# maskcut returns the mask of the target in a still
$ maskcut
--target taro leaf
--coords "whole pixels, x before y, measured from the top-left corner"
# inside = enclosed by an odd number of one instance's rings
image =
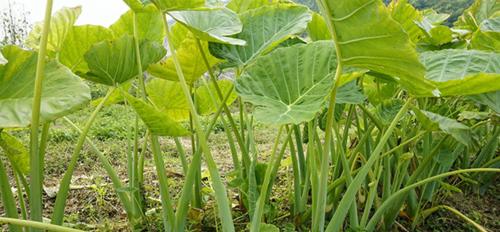
[[[431,112],[415,109],[414,110],[417,117],[425,128],[432,131],[440,130],[456,139],[459,142],[465,145],[469,145],[471,142],[471,129],[467,126],[456,121],[456,120],[445,117]]]
[[[496,92],[492,92],[476,95],[474,95],[468,96],[468,98],[480,104],[486,105],[496,112],[500,114],[500,91],[494,91]]]
[[[306,6],[313,11],[318,12],[320,12],[319,7],[317,4],[316,0],[292,0],[295,2],[299,4],[305,5]]]
[[[158,8],[159,9],[164,12],[170,11],[181,10],[191,10],[195,8],[205,7],[205,0],[151,0]]]
[[[421,61],[425,66],[427,70],[425,78],[434,82],[443,96],[464,95],[471,95],[500,90],[500,54],[496,53],[472,50],[453,50],[445,50],[430,52],[423,52],[420,57]]]
[[[214,84],[211,81],[208,85],[204,85],[196,89],[195,94],[195,101],[198,113],[202,115],[207,115],[216,112],[218,108],[221,104],[221,100],[215,95],[216,91]],[[225,102],[227,106],[231,105],[237,98],[237,96],[234,90],[233,82],[229,80],[218,80],[218,85],[220,88],[221,92],[224,97],[228,95],[229,91],[231,91],[229,98]],[[209,96],[211,92],[215,96]],[[215,100],[217,104],[215,105],[213,100]]]
[[[67,35],[76,21],[79,16],[81,12],[81,8],[79,5],[78,7],[70,8],[64,7],[58,11],[52,16],[50,24],[50,31],[48,36],[47,49],[54,52],[59,52],[64,42]],[[39,22],[34,25],[32,30],[29,34],[26,40],[26,45],[31,48],[38,49],[40,43],[42,32],[43,26],[43,22]]]
[[[385,125],[389,125],[395,117],[401,108],[403,107],[404,103],[402,100],[398,99],[388,99],[390,100],[385,100],[380,103],[380,104],[376,106],[375,111],[381,120],[381,122]]]
[[[313,119],[317,112],[321,110],[326,97],[330,93],[333,82],[333,74],[336,68],[336,62],[334,44],[328,41],[320,41],[304,45],[298,45],[290,47],[280,48],[267,55],[257,58],[254,63],[247,68],[241,77],[236,81],[236,90],[241,97],[256,106],[255,113],[256,119],[262,122],[270,124],[296,124]]]
[[[177,21],[185,26],[198,38],[202,40],[207,41],[226,44],[238,45],[243,46],[247,43],[243,40],[227,37],[239,33],[242,29],[242,25],[237,14],[226,8],[222,8],[220,9],[194,10],[190,11],[181,11],[171,12],[168,14]]]
[[[30,165],[29,167],[30,159],[28,149],[24,146],[22,142],[15,137],[1,130],[0,135],[0,147],[3,149],[4,153],[7,157],[12,165],[18,170],[25,174],[29,174]]]
[[[365,99],[366,99],[361,90],[356,83],[356,81],[352,81],[338,88],[336,99],[336,104],[359,104],[363,103]]]
[[[177,37],[174,43],[176,47],[176,53],[182,68],[186,81],[191,85],[199,79],[202,75],[208,71],[208,70],[205,64],[201,53],[192,34],[183,34],[183,37],[174,34],[174,37]],[[172,57],[170,56],[159,63],[151,65],[148,70],[150,74],[156,77],[168,80],[179,81]],[[217,64],[221,61],[220,60],[210,55],[207,42],[201,41],[202,47],[205,53],[208,57],[208,61],[211,67]],[[179,29],[179,34],[185,30]],[[176,26],[184,27],[181,24]]]
[[[4,56],[9,62],[4,66],[0,66],[0,128],[25,127],[29,126],[31,121],[33,96],[36,68],[37,54],[34,52],[23,50],[15,46],[6,46],[2,50]],[[53,60],[49,60],[45,65],[44,80],[42,86],[41,111],[41,120],[47,122],[68,114],[78,109],[90,100],[90,89],[79,77],[75,75],[66,67]]]
[[[397,83],[393,82],[389,82],[369,75],[365,75],[363,79],[363,89],[369,101],[372,105],[376,105],[380,104],[386,100],[391,99],[399,90]]]
[[[243,26],[243,31],[234,37],[247,41],[248,46],[237,46],[231,45],[210,43],[210,50],[213,55],[219,58],[228,60],[226,66],[245,66],[261,55],[270,51],[282,42],[296,34],[303,32],[311,19],[311,15],[306,7],[286,4],[266,6],[242,13],[240,16]]]
[[[389,75],[394,76],[399,78],[402,85],[416,95],[430,93],[435,89],[434,86],[423,78],[425,71],[424,67],[419,63],[416,51],[408,36],[399,23],[392,19],[389,11],[381,1],[375,0],[327,0],[325,8],[331,17],[334,30],[337,36],[336,42],[342,55],[341,60],[344,65],[368,69]]]
[[[137,28],[138,36],[140,41],[147,40],[157,42],[163,45],[163,40],[165,36],[165,32],[163,23],[162,18],[162,13],[157,10],[153,5],[148,5],[140,12],[136,12],[137,22]],[[113,31],[116,38],[120,37],[124,35],[128,35],[133,36],[133,31],[134,11],[129,10],[118,19],[115,23],[110,26],[110,29]]]
[[[150,100],[155,106],[155,107],[169,116],[172,120],[177,121],[187,121],[189,117],[190,110],[189,105],[183,93],[182,88],[179,82],[177,82],[155,78],[147,83],[146,87]]]
[[[496,0],[476,0],[468,9],[464,11],[463,15],[459,17],[455,24],[458,28],[467,29],[471,31],[476,31],[481,23],[488,18],[492,18],[500,16],[500,1]]]
[[[277,1],[275,0],[233,0],[228,3],[226,7],[234,11],[234,12],[241,13],[250,10],[258,8],[262,6],[271,4]]]
[[[483,21],[478,31],[474,32],[470,42],[470,48],[473,49],[491,51],[500,52],[500,17],[490,19]]]
[[[320,14],[314,12],[313,14],[312,12],[312,19],[308,24],[307,30],[308,30],[309,37],[314,41],[323,40],[327,40],[331,39],[331,37],[324,19]]]
[[[83,78],[99,83],[111,86],[116,86],[138,76],[138,68],[133,36],[125,35],[122,37],[112,41],[105,41],[95,44],[85,55],[85,60],[87,61],[90,71],[83,76]],[[149,65],[158,61],[165,55],[166,51],[160,44],[148,41],[140,42],[141,63],[144,71]]]
[[[189,131],[183,127],[180,123],[176,122],[167,115],[167,114],[156,109],[152,106],[139,99],[136,98],[124,92],[123,93],[127,101],[134,109],[149,130],[153,135],[164,136],[170,136],[177,137],[189,135]]]
[[[63,45],[62,46],[61,51],[59,57],[60,62],[70,68],[73,72],[78,73],[85,73],[89,71],[88,66],[84,58],[84,54],[96,43],[106,40],[111,40],[113,37],[112,32],[108,29],[100,26],[94,25],[86,25],[82,26],[73,26],[69,32]]]
[[[150,3],[150,1],[148,0],[124,0],[124,1],[130,8],[131,9],[136,12],[143,12],[146,4]]]
[[[415,43],[418,42],[423,35],[422,31],[415,22],[419,22],[423,19],[422,14],[417,10],[410,4],[409,4],[407,0],[400,0],[398,1],[391,1],[390,5],[388,6],[391,11],[391,15],[393,19],[400,23],[403,28],[408,35],[411,41]]]

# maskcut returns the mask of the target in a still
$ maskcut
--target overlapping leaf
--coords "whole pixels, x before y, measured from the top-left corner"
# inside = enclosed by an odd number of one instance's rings
[[[206,6],[205,5],[205,0],[151,0],[158,8],[159,9],[164,12],[170,11],[181,10],[188,10]]]
[[[464,145],[469,145],[471,142],[471,129],[465,125],[460,123],[453,119],[448,118],[431,112],[420,110],[414,109],[415,114],[416,113],[417,117],[424,126],[429,130],[433,131],[440,130],[448,134]]]
[[[202,86],[196,89],[195,94],[195,102],[197,109],[198,113],[202,115],[207,115],[213,113],[215,113],[219,106],[221,105],[222,101],[217,97],[216,92],[215,86],[211,81],[210,84]],[[221,92],[224,97],[228,94],[230,94],[225,103],[225,104],[229,106],[238,98],[234,90],[233,82],[228,80],[219,80],[217,82]],[[213,100],[217,103],[215,105]],[[210,95],[211,92],[213,96]]]
[[[13,136],[4,131],[0,131],[0,146],[3,150],[5,155],[6,155],[10,162],[14,167],[16,169],[25,174],[28,174],[30,167],[29,163],[30,159],[28,150],[23,144],[23,143]]]
[[[255,62],[246,69],[241,78],[236,81],[236,89],[239,95],[246,101],[250,102],[256,106],[255,113],[256,119],[262,122],[272,124],[298,124],[305,121],[311,120],[322,107],[326,96],[330,93],[333,83],[333,76],[336,66],[335,51],[333,43],[324,41],[320,41],[305,45],[298,45],[278,49],[268,55],[257,58]]]
[[[82,76],[85,78],[92,81],[110,86],[114,86],[125,82],[133,78],[138,76],[138,67],[133,37],[126,35],[116,40],[110,41],[104,41],[94,45],[85,55],[85,60],[87,61],[90,71]],[[160,44],[148,41],[140,42],[140,54],[142,67],[144,71],[149,65],[158,61],[165,55],[166,51]]]
[[[226,7],[234,11],[234,12],[241,13],[250,10],[258,8],[262,6],[271,4],[277,1],[275,0],[233,0],[228,3]]]
[[[143,101],[132,96],[126,93],[123,93],[127,101],[134,109],[149,130],[153,135],[164,136],[172,136],[177,137],[182,136],[189,135],[189,131],[180,124],[176,122],[172,119],[166,114],[156,109],[152,106]]]
[[[48,36],[47,49],[54,52],[59,52],[64,42],[67,35],[78,18],[81,12],[81,8],[79,5],[78,7],[70,8],[65,7],[61,9],[54,14],[51,19],[50,26],[50,31]],[[40,23],[35,24],[32,31],[29,34],[26,40],[26,45],[37,50],[40,43],[42,32],[43,26],[43,22],[38,22]]]
[[[248,42],[246,46],[239,46],[210,43],[210,50],[213,55],[219,58],[226,59],[228,63],[227,66],[246,66],[260,55],[270,51],[284,41],[294,35],[303,32],[307,26],[307,24],[311,19],[311,15],[306,7],[284,4],[277,5],[268,5],[252,10],[244,12],[240,16],[243,26],[243,31],[234,37]]]
[[[411,4],[409,4],[407,0],[402,0],[398,1],[391,1],[389,8],[391,11],[391,17],[399,23],[400,23],[403,28],[408,34],[411,41],[415,43],[418,42],[423,35],[421,30],[415,22],[421,21],[423,18],[420,12],[414,8]]]
[[[192,84],[198,80],[202,75],[208,71],[208,70],[205,64],[201,53],[192,34],[187,31],[184,26],[175,24],[174,28],[173,39],[173,44],[176,48],[176,53],[182,68],[186,81],[190,84]],[[153,76],[168,80],[179,81],[172,57],[170,56],[159,63],[151,65],[148,70]],[[210,66],[213,66],[220,62],[220,60],[210,55],[207,42],[201,41],[202,48],[203,48],[207,57]]]
[[[500,54],[496,53],[472,50],[450,50],[452,49],[432,52],[428,52],[422,53],[420,58],[427,70],[425,77],[434,82],[443,96],[458,95],[471,95],[500,90]]]
[[[492,51],[496,52],[500,52],[500,17],[496,17],[498,18],[488,19],[483,21],[479,29],[473,35],[470,42],[470,48],[480,50]]]
[[[225,8],[219,9],[196,10],[186,11],[179,11],[171,12],[168,14],[177,21],[185,26],[198,38],[205,41],[244,46],[247,43],[243,40],[227,37],[238,33],[242,31],[242,26],[237,14]]]
[[[32,111],[33,93],[35,78],[37,54],[33,52],[23,50],[14,46],[8,46],[3,48],[2,53],[9,62],[5,65],[0,67],[0,128],[25,127],[29,125],[31,121]],[[41,117],[42,121],[50,121],[74,111],[90,100],[90,91],[88,86],[77,76],[72,73],[69,69],[55,61],[51,60],[46,63],[42,88],[41,109]]]
[[[165,31],[162,19],[162,13],[157,10],[153,5],[148,5],[139,12],[136,12],[137,22],[136,28],[138,36],[140,41],[147,40],[157,42],[162,44],[165,36]],[[110,28],[114,33],[115,37],[120,37],[124,35],[128,35],[133,36],[134,29],[133,25],[134,21],[134,12],[131,10],[129,10],[118,19],[115,23],[110,26]]]
[[[500,17],[500,2],[497,0],[476,0],[468,9],[464,11],[463,15],[459,17],[459,18],[455,24],[455,26],[472,31],[476,31],[481,23],[485,20],[489,18]]]
[[[160,79],[156,79],[156,78],[147,83],[146,87],[150,100],[154,104],[156,108],[168,115],[172,120],[177,121],[185,121],[189,120],[190,109],[187,101],[183,93],[182,88],[179,82]]]
[[[495,111],[495,112],[500,113],[500,91],[494,91],[496,92],[492,92],[476,95],[468,96],[468,98],[476,102],[481,104],[486,105]]]
[[[399,78],[401,83],[410,91],[417,94],[428,93],[432,92],[434,86],[423,78],[425,70],[423,66],[419,63],[415,50],[408,36],[400,25],[390,17],[390,13],[381,1],[373,0],[328,0],[325,7],[330,15],[334,30],[337,36],[337,44],[340,50],[341,58],[344,65],[370,69],[382,73],[394,76]]]
[[[59,58],[60,62],[70,68],[73,72],[78,73],[85,73],[89,71],[89,69],[84,57],[84,54],[95,44],[102,41],[107,40],[111,40],[113,37],[112,32],[108,29],[100,26],[94,25],[87,25],[83,26],[73,26],[71,30],[70,30],[62,47]]]

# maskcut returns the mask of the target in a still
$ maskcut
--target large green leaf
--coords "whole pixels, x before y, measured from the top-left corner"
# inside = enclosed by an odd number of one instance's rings
[[[173,37],[176,38],[173,43],[176,48],[176,53],[182,68],[186,81],[191,85],[199,79],[202,75],[208,71],[208,70],[205,64],[201,53],[192,34],[184,29],[185,27],[177,23],[173,28],[179,28],[174,31]],[[159,63],[151,65],[149,69],[148,68],[149,73],[156,77],[168,80],[179,81],[172,56],[170,56]],[[207,57],[209,63],[211,67],[219,63],[220,60],[210,55],[207,42],[201,41],[202,47]]]
[[[7,46],[2,49],[3,56],[9,61],[5,66],[0,66],[0,128],[25,127],[30,125],[32,113],[33,92],[35,81],[37,54],[30,51],[26,51],[14,46]],[[42,86],[41,111],[41,117],[42,121],[50,121],[74,111],[90,100],[90,89],[79,77],[75,75],[66,67],[53,60],[49,60],[45,65],[44,80]]]
[[[464,11],[463,15],[459,17],[456,23],[455,21],[455,26],[472,31],[476,31],[480,25],[483,21],[489,18],[498,17],[500,16],[500,1],[496,0],[476,0],[468,9]]]
[[[215,113],[220,105],[222,101],[217,97],[216,92],[215,86],[212,81],[207,85],[203,85],[196,89],[195,94],[195,103],[199,114],[204,115]],[[219,80],[217,82],[221,92],[224,97],[230,94],[225,103],[228,106],[232,104],[237,98],[237,96],[234,90],[233,82],[229,80]],[[217,103],[215,105],[213,100]],[[210,95],[211,92],[213,96]]]
[[[257,58],[255,62],[246,69],[241,78],[236,81],[236,89],[239,95],[246,101],[250,102],[256,106],[255,113],[256,119],[262,122],[272,124],[298,124],[302,122],[311,120],[322,107],[326,97],[330,93],[333,83],[333,74],[336,68],[336,64],[335,51],[333,43],[325,41],[321,41],[303,45],[297,45],[290,47],[280,48],[267,55]]]
[[[434,86],[423,78],[425,71],[424,67],[419,63],[416,51],[408,36],[403,29],[400,24],[391,18],[390,12],[381,1],[375,0],[327,0],[325,7],[330,16],[334,32],[337,36],[337,44],[340,50],[341,60],[344,65],[365,68],[399,78],[404,87],[416,94],[430,93],[434,90]]]
[[[340,87],[339,87],[337,92],[336,99],[336,103],[339,104],[359,104],[363,103],[366,98],[359,87],[356,83],[356,81],[352,81]]]
[[[158,8],[159,9],[164,12],[170,11],[181,10],[190,10],[195,8],[204,7],[205,5],[205,0],[151,0]]]
[[[500,17],[484,20],[479,29],[473,35],[470,42],[470,48],[473,49],[491,51],[500,52]]]
[[[312,19],[308,24],[308,25],[307,29],[309,37],[314,41],[323,40],[330,40],[331,36],[329,32],[325,21],[323,17],[319,14],[313,11],[312,15]]]
[[[137,22],[137,30],[138,36],[140,41],[145,40],[154,41],[162,44],[165,36],[165,31],[162,19],[162,13],[157,10],[153,5],[148,5],[140,12],[136,12]],[[131,10],[129,10],[118,19],[115,23],[110,26],[110,28],[114,33],[117,38],[124,35],[128,35],[133,36],[134,30],[133,26],[134,18],[134,12]]]
[[[144,11],[146,4],[150,2],[149,0],[124,0],[124,1],[130,8],[131,9],[136,12],[140,12]]]
[[[268,5],[252,10],[241,13],[240,18],[243,24],[243,31],[235,37],[247,41],[247,46],[237,46],[231,45],[210,43],[210,50],[214,56],[227,60],[227,66],[245,66],[251,62],[260,55],[270,51],[284,41],[294,35],[303,32],[307,26],[307,24],[311,19],[311,15],[306,7],[286,4],[281,4],[277,5]]]
[[[468,98],[476,102],[481,104],[486,105],[495,111],[495,112],[500,113],[500,91],[494,91],[496,92],[492,92],[476,95],[468,96]]]
[[[85,25],[83,26],[73,26],[71,30],[70,30],[62,47],[59,58],[60,62],[70,68],[73,72],[78,73],[85,73],[89,71],[88,66],[84,58],[84,54],[96,43],[106,40],[111,40],[113,37],[112,32],[108,29],[100,26],[94,25]]]
[[[70,8],[65,7],[61,9],[54,14],[51,19],[50,26],[50,31],[48,36],[47,49],[54,52],[59,52],[64,42],[67,35],[76,21],[79,16],[81,12],[81,8],[79,5],[78,7]],[[43,26],[43,22],[39,22],[34,25],[32,30],[29,34],[26,40],[26,45],[31,48],[38,49],[40,43],[42,32]]]
[[[85,55],[85,60],[87,61],[90,71],[82,76],[91,81],[111,86],[118,85],[138,76],[138,67],[133,37],[126,35],[116,40],[110,41],[105,41],[95,44]],[[140,54],[142,67],[144,71],[149,65],[158,61],[165,55],[166,51],[160,44],[148,41],[140,42]]]
[[[404,30],[408,33],[409,37],[412,42],[417,43],[423,35],[422,30],[417,26],[416,22],[423,20],[422,14],[417,10],[410,4],[409,4],[407,0],[401,0],[397,1],[391,1],[389,8],[391,11],[391,17],[399,23],[400,23]]]
[[[273,3],[277,1],[275,0],[233,0],[228,3],[226,7],[238,13],[240,13],[266,5],[272,4]]]
[[[0,147],[3,149],[4,153],[7,157],[12,165],[18,170],[25,174],[29,173],[30,166],[29,164],[30,159],[28,150],[23,144],[20,140],[4,131],[0,131]]]
[[[414,110],[417,117],[420,121],[426,128],[428,130],[434,131],[439,130],[443,131],[444,133],[448,134],[464,145],[469,145],[471,142],[471,129],[465,125],[460,123],[453,119],[448,118],[431,112],[415,109]]]
[[[239,33],[242,29],[242,25],[237,15],[229,9],[222,8],[220,9],[194,10],[190,11],[179,11],[171,12],[168,14],[177,21],[187,27],[199,39],[207,41],[228,44],[239,45],[243,46],[247,43],[243,40],[227,37]]]
[[[181,85],[179,82],[172,81],[160,79],[155,78],[148,82],[146,86],[147,91],[151,102],[155,105],[155,107],[169,116],[172,120],[179,121],[185,121],[189,120],[190,109],[187,101],[183,93]]]
[[[426,52],[422,53],[420,58],[427,70],[425,77],[434,82],[443,96],[456,95],[471,95],[500,90],[500,54],[496,53],[472,50],[450,50],[444,50],[432,52]]]
[[[176,122],[172,119],[166,114],[156,109],[152,106],[139,99],[136,98],[124,92],[123,93],[127,101],[134,109],[149,130],[153,135],[164,136],[172,136],[176,137],[190,135],[189,131],[183,127],[180,123]]]

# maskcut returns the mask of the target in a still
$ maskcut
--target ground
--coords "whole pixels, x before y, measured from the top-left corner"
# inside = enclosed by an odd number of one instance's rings
[[[110,231],[127,231],[127,220],[108,178],[95,155],[85,145],[72,181],[72,187],[67,204],[65,221],[72,225],[85,230]],[[111,105],[102,111],[98,120],[92,128],[90,134],[97,146],[106,155],[122,178],[127,180],[126,153],[128,130],[135,119],[132,112],[128,111],[123,105]],[[462,192],[444,191],[439,192],[439,203],[452,206],[492,231],[500,231],[500,183],[496,181],[496,186],[492,186],[484,195],[479,195],[466,185],[460,185]],[[45,217],[49,217],[55,200],[55,192],[70,159],[71,152],[79,135],[62,120],[58,120],[51,128],[51,135],[47,149],[45,173]],[[287,200],[292,193],[292,182],[285,179],[292,179],[291,168],[286,159],[282,164],[274,190],[272,202],[275,214],[271,223],[279,225],[283,231],[292,231],[294,227],[290,218]],[[160,207],[157,177],[149,150],[146,154],[145,176],[148,208],[153,209],[148,212],[149,227],[161,232],[161,220],[156,209]],[[421,231],[474,231],[455,215],[443,210],[439,210],[428,217],[423,223],[414,230]],[[181,165],[174,142],[170,139],[161,138],[161,148],[165,157],[171,187],[174,198],[181,188],[180,184],[183,177]],[[190,231],[215,231],[216,220],[210,188],[204,189],[206,203],[204,209],[192,210],[190,214]],[[218,122],[215,132],[209,141],[217,164],[224,179],[232,169],[232,162],[222,125]],[[256,136],[257,148],[265,161],[276,135],[276,128],[257,125]],[[68,117],[81,127],[93,109],[90,107]],[[244,230],[248,218],[239,211],[234,198],[235,223],[239,230]],[[411,226],[402,219],[398,231],[410,231]],[[14,133],[28,142],[27,131],[18,131]],[[207,172],[203,173],[205,188],[210,183]],[[191,143],[188,137],[181,141],[187,145]],[[231,195],[235,195],[234,189],[230,189]],[[0,207],[0,215],[4,213]]]

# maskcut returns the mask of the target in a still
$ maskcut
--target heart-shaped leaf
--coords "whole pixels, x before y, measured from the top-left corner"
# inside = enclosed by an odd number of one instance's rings
[[[500,54],[492,52],[488,52],[472,50],[450,50],[445,50],[430,52],[425,52],[421,54],[420,59],[425,66],[427,70],[425,77],[429,80],[433,81],[440,91],[442,96],[459,95],[471,95],[500,90]]]
[[[172,119],[166,114],[156,109],[152,106],[143,101],[123,92],[123,96],[124,95],[127,101],[134,109],[149,130],[153,135],[164,136],[172,136],[177,137],[189,135],[189,131],[180,124]]]
[[[205,64],[201,53],[192,34],[183,26],[177,23],[173,28],[173,38],[175,38],[173,43],[176,48],[176,53],[182,68],[186,81],[191,85],[199,79],[202,75],[208,71],[208,70]],[[150,74],[156,77],[168,80],[179,81],[178,77],[172,57],[170,56],[159,63],[151,65],[148,70]],[[220,60],[210,55],[207,42],[201,41],[202,48],[207,56],[208,61],[211,67],[219,63]]]
[[[172,120],[179,121],[185,121],[189,120],[190,109],[187,101],[183,93],[182,88],[179,82],[172,81],[160,79],[155,78],[147,83],[146,87],[150,100],[154,104],[156,108],[168,115]]]
[[[81,8],[82,7],[78,6],[73,8],[69,8],[65,7],[56,12],[52,17],[50,23],[50,29],[48,37],[47,47],[48,51],[59,52],[65,40],[67,35],[78,18],[81,12]],[[26,45],[31,48],[38,49],[40,43],[43,27],[43,22],[39,22],[34,25],[32,30],[29,34],[26,40]]]
[[[326,0],[326,4],[325,8],[330,15],[331,22],[334,32],[337,36],[336,42],[339,49],[341,62],[345,65],[368,69],[385,74],[398,77],[401,84],[407,89],[416,94],[431,94],[435,87],[429,82],[424,79],[425,68],[419,62],[416,51],[407,34],[398,22],[392,19],[389,11],[382,1],[374,0]]]
[[[4,66],[0,66],[0,128],[26,127],[30,125],[32,113],[33,91],[35,83],[35,79],[37,56],[36,52],[26,51],[14,46],[7,46],[2,49],[3,56],[9,61]],[[45,65],[44,80],[42,85],[41,112],[41,120],[47,122],[68,114],[78,109],[90,100],[90,89],[81,79],[64,66],[53,60],[49,60]]]
[[[244,40],[227,37],[239,33],[242,29],[242,25],[237,14],[226,8],[222,8],[220,9],[194,10],[188,11],[181,11],[171,12],[168,14],[177,21],[185,26],[198,38],[202,40],[219,43],[237,45],[241,46],[247,44]]]
[[[237,46],[231,45],[210,43],[210,50],[213,55],[219,58],[226,59],[228,63],[226,66],[245,66],[251,62],[260,55],[270,51],[287,39],[296,34],[303,32],[307,26],[307,24],[311,19],[311,15],[306,7],[284,4],[277,5],[268,5],[242,13],[240,17],[243,27],[243,31],[234,37],[248,42],[246,46]]]
[[[134,34],[134,14],[136,14],[137,20],[136,30],[138,35],[139,41],[147,40],[157,42],[162,44],[165,36],[165,31],[162,19],[162,13],[156,9],[153,5],[147,5],[144,9],[139,12],[134,12],[130,10],[124,14],[114,23],[109,27],[113,31],[116,38],[120,37],[124,35],[128,35],[133,36]]]
[[[87,61],[90,71],[82,76],[85,78],[94,82],[112,86],[118,85],[138,76],[138,66],[136,56],[134,41],[133,37],[126,35],[116,40],[110,41],[105,41],[95,44],[85,55],[85,60]],[[158,61],[165,55],[166,51],[160,44],[148,41],[144,41],[139,44],[140,49],[141,63],[144,71],[149,65]]]
[[[161,11],[165,12],[179,10],[189,10],[205,6],[205,0],[151,0]]]
[[[322,107],[326,97],[330,93],[333,83],[333,73],[335,72],[336,64],[335,51],[333,43],[324,41],[320,41],[305,45],[298,45],[278,49],[268,55],[257,58],[255,62],[246,69],[241,78],[237,80],[236,89],[239,95],[246,101],[256,105],[255,114],[256,119],[265,123],[274,124],[298,124],[302,122],[311,120]]]
[[[88,66],[84,58],[84,54],[95,44],[102,41],[107,40],[111,40],[113,36],[112,32],[108,29],[100,26],[94,25],[87,25],[83,26],[73,26],[71,30],[70,30],[62,47],[59,57],[60,62],[70,68],[73,72],[78,73],[85,73],[89,71]]]
[[[212,81],[208,85],[204,85],[197,88],[195,92],[195,102],[197,109],[198,113],[202,115],[207,115],[216,112],[222,101],[217,97],[216,92],[215,86]],[[237,95],[234,90],[233,82],[229,80],[219,80],[217,82],[221,92],[224,97],[230,94],[225,103],[228,106],[232,104],[237,98]],[[211,92],[213,96],[209,96]],[[213,100],[217,103],[215,105]],[[231,91],[231,93],[228,92]]]

